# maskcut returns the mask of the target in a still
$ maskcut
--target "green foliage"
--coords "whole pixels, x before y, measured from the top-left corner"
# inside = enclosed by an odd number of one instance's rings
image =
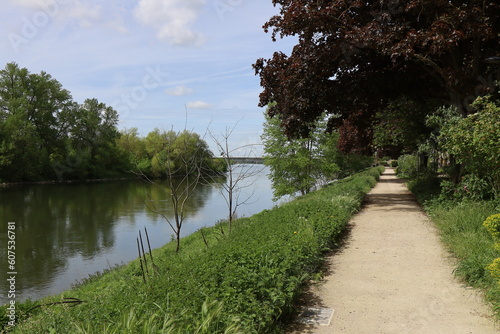
[[[407,184],[408,189],[416,196],[421,203],[425,203],[425,202],[434,198],[440,194],[441,190],[441,179],[435,175],[429,174],[431,175],[424,175],[424,176],[409,180]]]
[[[490,199],[494,196],[490,185],[485,179],[479,177],[475,174],[469,174],[463,176],[460,183],[456,184],[452,182],[444,179],[441,183],[441,197],[445,199],[458,200],[458,201],[465,200],[469,200],[478,201]]]
[[[400,177],[409,178],[416,178],[418,173],[418,159],[416,155],[403,155],[398,158],[398,166],[396,172]]]
[[[487,266],[486,268],[493,277],[497,279],[500,284],[500,257],[499,257],[495,259],[494,259],[492,263]]]
[[[278,198],[285,195],[291,195],[299,192],[303,195],[311,191],[318,181],[332,179],[340,170],[339,165],[341,154],[336,148],[336,144],[338,140],[338,134],[334,133],[330,134],[325,133],[326,124],[320,123],[317,124],[316,131],[312,132],[308,138],[300,138],[292,139],[287,137],[282,131],[280,127],[280,121],[278,117],[271,118],[266,116],[262,138],[264,145],[265,157],[265,164],[269,166],[271,171],[270,176],[273,186],[274,192],[274,196]]]
[[[475,108],[476,113],[470,115],[443,128],[440,136],[443,140],[443,147],[451,154],[456,157],[457,161],[464,164],[468,173],[473,173],[482,179],[488,181],[492,189],[498,193],[500,190],[500,106],[486,97],[480,97],[471,105]]]
[[[59,333],[276,333],[280,325],[279,320],[292,312],[303,282],[314,275],[320,266],[324,251],[335,244],[351,216],[359,207],[364,194],[374,185],[383,168],[375,168],[335,183],[271,210],[266,210],[254,216],[237,220],[231,233],[222,233],[227,227],[224,222],[213,228],[203,228],[203,235],[197,232],[183,239],[184,248],[179,252],[175,253],[175,244],[169,244],[152,252],[158,269],[149,275],[147,283],[143,283],[140,266],[137,260],[127,265],[110,271],[58,296],[46,298],[42,303],[58,301],[64,296],[78,298],[86,303],[70,308],[62,305],[41,308],[28,319],[16,326],[13,333],[43,333],[53,331]]]
[[[389,154],[392,158],[396,158],[402,153],[410,153],[416,151],[419,144],[426,140],[429,131],[426,125],[425,120],[427,114],[430,107],[425,105],[420,104],[407,98],[399,98],[389,103],[385,109],[377,113],[376,118],[376,124],[374,124],[373,143],[379,154]]]
[[[70,93],[56,80],[46,73],[34,74],[14,63],[9,63],[0,73],[0,180],[11,182],[22,181],[57,180],[107,177],[122,174],[128,165],[127,157],[119,150],[115,142],[119,135],[116,127],[118,123],[118,113],[95,99],[88,99],[81,105],[73,102]]]
[[[497,242],[500,242],[500,214],[496,214],[488,217],[483,223],[484,226]]]
[[[340,168],[339,176],[342,177],[346,176],[351,175],[362,170],[371,166],[374,160],[372,156],[359,155],[355,154],[343,154],[340,158],[338,164]]]
[[[243,333],[237,323],[237,319],[235,319],[227,325],[221,325],[219,322],[223,309],[223,303],[215,301],[206,300],[199,311],[199,317],[192,323],[187,323],[173,316],[156,304],[149,306],[145,305],[141,305],[124,310],[121,317],[116,322],[106,323],[85,322],[83,323],[74,322],[71,326],[75,328],[75,333],[86,334],[100,333],[107,334],[135,334],[139,333],[144,334],[183,334],[187,332],[198,334],[210,334],[215,333],[234,334]]]
[[[484,228],[482,222],[495,211],[495,205],[490,202],[462,202],[458,204],[455,202],[446,202],[440,201],[428,205],[432,218],[436,223],[441,232],[444,241],[460,261],[457,268],[456,272],[471,284],[478,285],[491,285],[492,280],[485,269],[487,265],[491,263],[498,256],[493,248],[494,243],[491,237]]]
[[[121,149],[128,154],[128,158],[133,164],[132,171],[137,174],[145,176],[149,178],[162,178],[174,176],[182,176],[198,174],[215,174],[224,173],[226,169],[225,165],[219,160],[215,159],[207,144],[198,134],[189,131],[177,132],[172,130],[168,131],[163,131],[157,128],[152,131],[144,138],[140,137],[136,128],[122,130],[118,144]]]
[[[483,225],[486,229],[492,236],[495,241],[494,248],[498,251],[500,251],[500,214],[495,214],[488,217],[483,223]],[[486,267],[490,274],[500,283],[500,257],[497,257],[493,262]]]

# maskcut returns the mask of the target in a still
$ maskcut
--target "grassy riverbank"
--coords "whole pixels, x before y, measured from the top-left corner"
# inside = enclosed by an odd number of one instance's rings
[[[455,274],[467,284],[484,291],[487,299],[491,304],[498,318],[500,319],[500,287],[497,280],[492,277],[486,269],[486,266],[492,263],[494,259],[500,257],[500,252],[494,249],[494,241],[483,225],[484,220],[489,216],[500,212],[500,205],[499,201],[455,200],[449,199],[442,195],[439,185],[440,179],[433,177],[424,177],[409,182],[408,187],[416,196],[438,229],[442,240],[457,262]]]
[[[363,197],[375,184],[383,168],[370,169],[276,208],[264,211],[251,217],[237,220],[230,235],[223,224],[196,232],[183,240],[183,247],[179,253],[175,253],[173,244],[169,244],[152,252],[152,258],[148,256],[148,272],[144,275],[138,260],[100,275],[93,276],[79,286],[58,295],[35,302],[27,302],[17,305],[16,313],[18,323],[10,332],[17,333],[280,333],[283,321],[292,314],[303,283],[315,275],[321,262],[324,251],[334,246],[352,214],[359,209]],[[6,321],[6,307],[1,307],[2,324]],[[83,302],[77,305],[69,303],[69,298],[75,298]]]

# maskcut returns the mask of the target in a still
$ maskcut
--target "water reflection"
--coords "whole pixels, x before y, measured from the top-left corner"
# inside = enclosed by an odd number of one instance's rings
[[[68,288],[78,279],[84,278],[98,270],[102,270],[115,264],[129,261],[136,257],[135,240],[138,230],[147,227],[150,234],[152,247],[159,247],[169,241],[173,232],[162,217],[146,208],[145,202],[152,200],[160,211],[168,217],[173,217],[169,191],[138,180],[114,182],[81,184],[15,186],[0,188],[0,254],[1,268],[7,268],[7,221],[16,222],[16,284],[18,300],[29,298],[39,298],[48,294],[58,293]],[[208,226],[225,217],[227,209],[216,184],[201,184],[187,201],[185,209],[186,222],[184,226],[182,235],[186,235],[204,226]],[[255,178],[256,193],[255,202],[250,206],[242,207],[242,215],[249,215],[272,206],[272,194],[267,176],[263,173]],[[7,291],[7,272],[3,269],[0,273],[0,291]],[[8,302],[5,294],[1,294],[0,303]]]

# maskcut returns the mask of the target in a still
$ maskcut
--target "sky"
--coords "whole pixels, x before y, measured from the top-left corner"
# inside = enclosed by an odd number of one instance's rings
[[[276,50],[289,54],[295,42],[290,38],[272,42],[270,33],[265,33],[261,26],[278,11],[270,0],[4,0],[0,16],[0,25],[3,35],[0,39],[0,65],[3,69],[8,62],[14,62],[34,73],[47,72],[72,94],[74,101],[81,103],[88,98],[94,98],[117,110],[120,118],[119,129],[137,128],[143,137],[155,128],[179,131],[186,129],[204,135],[209,131],[221,141],[225,133],[232,131],[228,143],[235,156],[248,155],[261,156],[263,150],[260,139],[265,110],[258,107],[258,96],[262,89],[251,65],[259,58],[270,58]],[[220,154],[209,134],[204,137],[216,156]]]

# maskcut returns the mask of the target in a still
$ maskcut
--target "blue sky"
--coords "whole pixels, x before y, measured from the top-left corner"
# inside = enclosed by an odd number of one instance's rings
[[[289,54],[294,44],[293,38],[272,43],[270,35],[263,32],[262,25],[278,11],[269,0],[5,0],[0,14],[0,25],[3,36],[0,40],[0,66],[13,61],[35,73],[46,71],[71,92],[74,100],[81,103],[87,98],[95,98],[115,108],[120,114],[120,129],[136,127],[143,136],[155,128],[180,131],[187,128],[203,135],[209,128],[215,135],[235,127],[230,139],[232,150],[244,145],[260,143],[264,110],[258,107],[258,95],[262,90],[251,66],[258,57],[270,58],[275,50]],[[215,145],[207,135],[206,139],[216,155]],[[262,153],[262,146],[254,146],[256,156]],[[250,154],[240,151],[234,154]]]

